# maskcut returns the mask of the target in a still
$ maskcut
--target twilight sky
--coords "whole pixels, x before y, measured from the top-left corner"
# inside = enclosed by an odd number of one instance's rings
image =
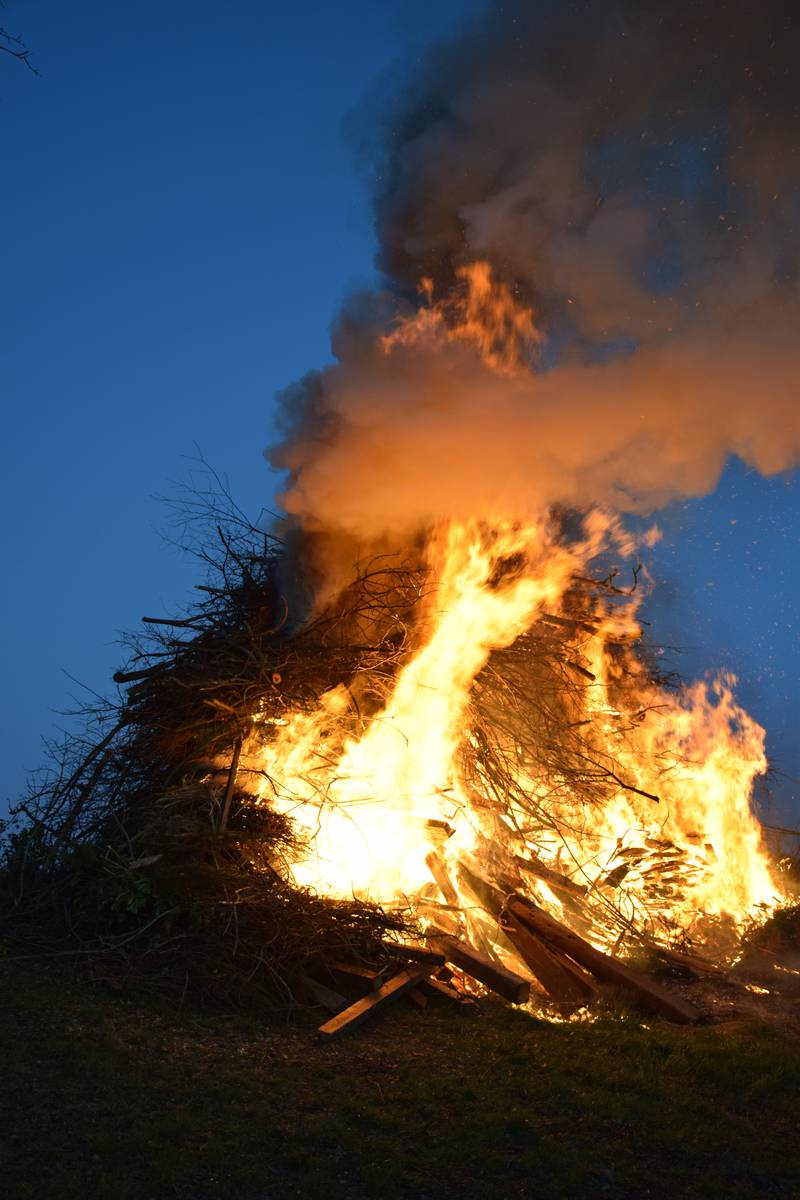
[[[143,0],[137,6],[16,0],[4,9],[3,24],[25,36],[42,75],[35,77],[10,60],[0,62],[0,104],[4,143],[2,317],[6,450],[2,476],[5,546],[1,808],[23,788],[26,771],[41,762],[40,737],[53,734],[77,687],[64,672],[102,692],[119,662],[118,631],[135,626],[141,615],[175,613],[198,574],[160,535],[168,519],[155,497],[188,478],[196,443],[253,517],[270,504],[275,483],[260,452],[271,439],[272,394],[328,357],[328,326],[345,291],[371,278],[374,246],[369,205],[370,168],[358,162],[350,114],[429,42],[481,7],[477,0],[401,1],[393,6],[362,0],[286,6],[259,0],[169,5]],[[649,566],[660,587],[649,607],[653,638],[670,646],[669,661],[689,678],[717,665],[737,671],[742,702],[768,729],[768,749],[777,769],[771,820],[800,824],[799,704],[800,484],[796,474],[765,480],[733,463],[714,496],[659,515],[665,535]]]

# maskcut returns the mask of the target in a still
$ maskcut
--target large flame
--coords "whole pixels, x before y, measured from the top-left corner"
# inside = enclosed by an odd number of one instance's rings
[[[262,799],[292,816],[306,838],[306,854],[290,868],[297,882],[327,894],[416,903],[421,913],[434,894],[442,908],[475,910],[475,893],[465,886],[460,864],[471,863],[489,878],[501,878],[509,863],[524,874],[529,893],[566,921],[565,888],[579,889],[597,919],[594,940],[612,942],[623,926],[672,940],[720,921],[738,923],[775,902],[775,891],[750,802],[753,780],[765,770],[764,731],[736,704],[730,675],[674,691],[657,684],[632,648],[639,633],[636,597],[594,598],[592,610],[579,620],[567,600],[597,554],[609,546],[630,550],[617,518],[595,511],[584,517],[580,532],[568,537],[552,517],[449,522],[429,535],[426,552],[432,588],[420,606],[413,643],[380,711],[354,719],[352,697],[345,683],[323,696],[316,712],[297,712],[282,723],[257,724],[252,752],[262,777]],[[580,729],[584,784],[579,795],[566,777],[554,778],[514,746],[513,732],[498,738],[513,775],[513,790],[488,805],[464,770],[471,734],[470,709],[478,679],[494,652],[508,648],[542,621],[569,629],[570,666],[582,681],[569,695],[567,728]],[[462,271],[466,290],[443,305],[428,304],[383,339],[385,354],[420,341],[460,339],[472,344],[494,370],[519,371],[536,339],[530,311],[519,307],[483,264]],[[439,895],[430,871],[432,845],[457,896]],[[603,911],[614,915],[603,931]]]

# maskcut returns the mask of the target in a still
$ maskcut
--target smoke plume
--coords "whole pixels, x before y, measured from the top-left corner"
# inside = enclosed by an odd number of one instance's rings
[[[791,467],[800,459],[800,409],[796,350],[800,321],[800,73],[800,20],[792,3],[731,0],[510,1],[491,8],[483,20],[450,44],[436,47],[383,114],[375,212],[383,290],[350,298],[333,329],[334,364],[287,389],[281,400],[284,434],[270,461],[290,474],[281,502],[308,530],[340,531],[360,539],[405,538],[445,516],[532,512],[553,504],[603,504],[638,513],[713,490],[727,457],[734,453],[766,475]],[[459,293],[464,266],[485,263],[519,306],[530,306],[540,337],[527,344],[521,369],[499,370],[469,339],[422,337],[384,349],[380,340],[422,303],[417,286],[426,277],[435,301]]]

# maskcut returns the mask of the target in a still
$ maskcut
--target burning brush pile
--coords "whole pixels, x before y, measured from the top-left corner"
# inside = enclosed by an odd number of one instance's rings
[[[782,892],[763,850],[749,801],[752,781],[765,767],[762,730],[737,706],[726,677],[685,689],[657,678],[640,643],[639,588],[591,571],[609,545],[629,554],[633,547],[616,520],[601,514],[552,516],[540,522],[450,522],[413,551],[369,559],[326,610],[299,623],[289,612],[286,550],[228,512],[226,529],[216,514],[219,554],[202,599],[184,618],[150,619],[118,676],[120,700],[90,712],[100,732],[84,744],[69,740],[58,766],[19,808],[28,822],[9,842],[4,873],[11,943],[88,958],[97,977],[118,986],[130,971],[166,989],[281,1009],[322,1005],[335,1014],[321,1029],[335,1035],[408,991],[423,1006],[427,990],[468,1009],[484,989],[554,1016],[590,1010],[613,995],[682,1022],[695,1020],[704,1012],[636,963],[708,980],[741,954],[740,931],[764,922]]]
[[[333,1013],[322,1029],[334,1035],[407,992],[421,1006],[434,993],[466,1007],[485,989],[552,1015],[594,1010],[612,995],[682,1022],[798,980],[798,962],[768,956],[765,925],[786,902],[785,878],[768,858],[751,805],[753,781],[765,771],[764,732],[737,703],[730,675],[684,685],[659,675],[657,650],[643,640],[640,608],[649,583],[637,564],[660,534],[648,516],[670,502],[710,492],[731,453],[769,475],[800,458],[796,363],[797,119],[794,27],[778,3],[731,17],[721,55],[717,4],[619,4],[612,30],[605,3],[582,5],[580,39],[570,6],[503,5],[479,29],[436,51],[393,117],[375,204],[384,288],[347,303],[333,334],[334,363],[288,389],[281,400],[282,439],[270,457],[284,475],[283,518],[272,537],[213,499],[202,555],[212,568],[199,602],[180,619],[147,619],[147,634],[133,641],[118,700],[89,714],[97,723],[84,743],[75,740],[20,810],[26,821],[8,843],[4,873],[10,938],[84,956],[111,981],[132,968],[178,990],[287,1008],[320,1005]],[[728,971],[759,960],[762,982],[736,985]],[[797,940],[797,921],[781,910],[782,948]],[[770,118],[770,155],[757,131]]]

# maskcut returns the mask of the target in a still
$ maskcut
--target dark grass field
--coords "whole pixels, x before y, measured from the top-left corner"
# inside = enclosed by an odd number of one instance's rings
[[[0,970],[3,1010],[0,1193],[10,1200],[75,1200],[92,1197],[126,1200],[266,1200],[270,1198],[424,1198],[581,1197],[734,1198],[800,1196],[800,1043],[754,1024],[681,1030],[654,1021],[604,1019],[588,1025],[549,1025],[489,1002],[480,1016],[465,1017],[433,1001],[425,1013],[400,1005],[375,1024],[335,1045],[320,1045],[309,1029],[284,1028],[247,1018],[176,1011],[160,1002],[119,997],[93,988],[68,969],[7,962]]]

